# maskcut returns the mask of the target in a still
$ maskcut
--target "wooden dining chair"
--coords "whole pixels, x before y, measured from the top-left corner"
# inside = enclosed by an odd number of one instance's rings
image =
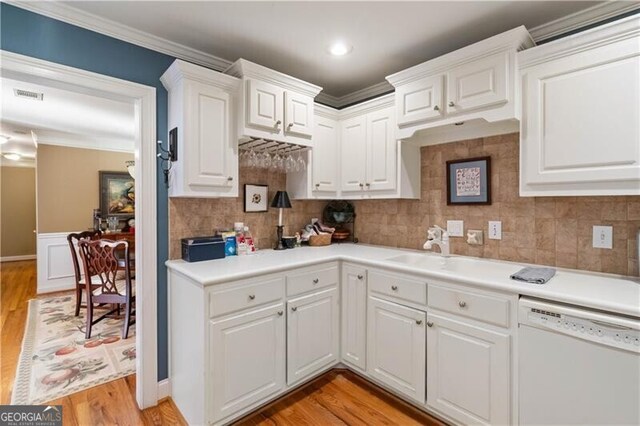
[[[80,308],[85,306],[81,306],[82,302],[82,295],[86,288],[84,271],[81,269],[79,260],[78,251],[76,248],[79,240],[81,239],[96,240],[101,238],[102,234],[101,230],[94,230],[92,231],[85,231],[78,233],[71,233],[67,235],[67,239],[71,253],[73,263],[75,278],[76,301],[75,316],[79,316]]]
[[[128,337],[129,327],[136,322],[131,320],[135,314],[134,310],[135,296],[135,281],[132,277],[129,256],[129,245],[127,241],[91,240],[83,239],[78,242],[84,268],[85,276],[93,276],[98,279],[93,282],[99,282],[98,287],[94,289],[94,284],[86,282],[87,301],[86,340],[91,337],[92,326],[108,316],[118,312],[120,303],[125,305],[124,320],[122,335],[123,340]],[[93,314],[97,304],[111,304],[117,307],[93,320]],[[121,274],[121,268],[118,262],[124,262],[124,274]],[[124,253],[124,257],[118,256],[117,252]]]

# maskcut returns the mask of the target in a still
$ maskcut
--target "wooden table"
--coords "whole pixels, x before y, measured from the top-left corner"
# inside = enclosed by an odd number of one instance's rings
[[[115,241],[126,240],[129,244],[129,261],[130,267],[132,272],[135,271],[135,233],[116,232],[114,233],[103,233],[101,238]],[[118,259],[118,264],[119,268],[124,269],[125,267],[124,250],[119,250],[115,252]]]

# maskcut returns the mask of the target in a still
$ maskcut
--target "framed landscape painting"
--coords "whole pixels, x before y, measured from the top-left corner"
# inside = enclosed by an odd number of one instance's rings
[[[124,217],[128,218],[135,215],[135,187],[134,180],[128,172],[99,171],[100,193],[100,205],[102,217],[105,218],[109,216]]]

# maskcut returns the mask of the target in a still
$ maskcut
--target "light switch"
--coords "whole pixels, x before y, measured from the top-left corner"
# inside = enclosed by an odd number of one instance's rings
[[[489,221],[488,224],[488,238],[491,239],[497,240],[501,240],[501,221]]]
[[[593,226],[593,247],[596,248],[612,249],[612,240],[613,226]]]
[[[447,233],[448,231],[450,237],[463,237],[464,235],[463,228],[464,230],[464,221],[460,220],[450,220],[448,221],[447,222]]]

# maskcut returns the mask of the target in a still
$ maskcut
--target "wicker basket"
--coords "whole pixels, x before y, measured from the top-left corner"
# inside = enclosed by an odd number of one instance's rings
[[[330,234],[323,234],[319,235],[313,235],[309,237],[309,245],[312,246],[327,246],[331,244],[331,239],[332,235]]]

